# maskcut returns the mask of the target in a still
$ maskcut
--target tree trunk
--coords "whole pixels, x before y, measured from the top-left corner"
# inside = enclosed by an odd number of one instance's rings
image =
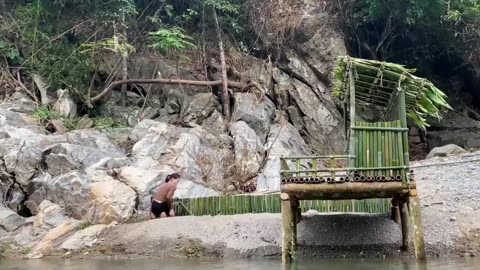
[[[123,54],[125,55],[122,55],[122,80],[127,80],[128,78],[128,58],[127,54]],[[121,43],[125,45],[128,41],[127,35],[126,26],[125,14],[122,14],[122,39]],[[121,90],[121,105],[126,107],[127,103],[127,84],[123,84]]]
[[[226,65],[225,53],[222,39],[220,26],[219,24],[218,17],[216,12],[215,7],[212,6],[214,17],[216,30],[217,34],[218,42],[220,53],[221,66],[222,72],[222,82],[223,87],[222,91],[223,103],[223,109],[224,115],[228,123],[230,122],[231,118],[230,111],[231,113],[230,106],[230,99],[228,89],[228,81]]]

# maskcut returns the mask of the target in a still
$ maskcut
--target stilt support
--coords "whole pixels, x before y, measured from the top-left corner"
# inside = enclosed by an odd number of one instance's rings
[[[402,234],[402,249],[407,252],[410,252],[411,243],[410,242],[411,237],[410,236],[410,223],[408,209],[407,203],[408,202],[404,201],[400,203],[399,207],[401,220]]]
[[[400,208],[399,206],[400,202],[398,197],[394,197],[392,200],[391,215],[391,219],[398,224],[401,224]]]
[[[418,260],[426,260],[426,255],[424,243],[423,227],[421,213],[421,207],[419,198],[416,190],[412,190],[410,193],[409,202],[408,204],[410,217],[410,228],[413,245],[415,256]]]
[[[289,195],[285,193],[282,193],[281,196],[282,223],[282,237],[283,235],[282,244],[282,259],[283,263],[289,263],[296,260],[297,244],[297,234],[296,230],[297,224],[297,212],[296,208]]]

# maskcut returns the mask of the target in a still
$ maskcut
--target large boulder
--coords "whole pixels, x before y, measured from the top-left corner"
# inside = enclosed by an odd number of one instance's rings
[[[212,112],[211,116],[204,120],[202,124],[203,129],[208,132],[214,135],[218,135],[225,134],[226,130],[225,120],[221,113],[216,110]]]
[[[188,98],[188,106],[182,109],[182,115],[185,115],[184,119],[188,122],[194,122],[201,125],[202,121],[212,115],[215,110],[220,109],[220,105],[216,97],[213,93],[200,93]]]
[[[83,142],[86,146],[82,145],[63,143],[52,146],[46,149],[43,155],[43,161],[46,171],[53,176],[57,176],[73,170],[84,169],[95,164],[105,159],[122,158],[126,155],[115,147],[107,148],[92,147],[88,146],[88,142]],[[95,142],[89,142],[92,144]]]
[[[298,155],[311,155],[312,152],[303,139],[296,128],[288,122],[287,124],[283,125],[278,124],[272,125],[271,130],[267,144],[268,154],[266,165],[257,180],[257,191],[280,191],[280,175],[281,165],[280,156]],[[306,168],[307,164],[302,164],[302,166]]]
[[[72,171],[53,177],[47,173],[43,174],[32,180],[28,190],[30,194],[26,204],[32,214],[36,214],[40,211],[41,207],[40,207],[44,200],[49,200],[61,206],[69,215],[78,219],[81,219],[85,217],[88,211],[88,204],[89,196],[92,180],[91,176],[78,171]]]
[[[238,172],[240,172],[244,175],[249,175],[258,172],[260,165],[263,160],[265,150],[260,138],[257,135],[253,129],[248,126],[244,121],[240,121],[232,124],[230,129],[234,142],[235,160],[235,164],[237,168]]]
[[[456,112],[450,112],[444,116],[441,121],[437,122],[433,121],[426,135],[428,147],[431,151],[434,147],[439,147],[450,144],[454,144],[466,149],[471,148],[476,148],[480,147],[480,122]]]
[[[136,199],[136,194],[134,190],[123,183],[116,180],[111,179],[104,181],[92,183],[88,207],[89,209],[86,218],[91,224],[108,224],[115,221],[120,222],[126,222],[132,215],[135,207]]]
[[[259,99],[255,94],[251,93],[235,93],[235,101],[234,108],[232,116],[232,121],[243,121],[249,125],[264,142],[269,131],[270,126],[275,116],[275,105],[269,98],[265,97]]]
[[[47,136],[25,128],[18,128],[8,125],[6,119],[3,115],[0,115],[0,156],[4,162],[6,170],[9,174],[14,175],[16,182],[25,187],[32,178],[37,172],[41,165],[43,149],[55,144],[65,142],[65,136]]]
[[[453,144],[449,144],[441,147],[436,147],[430,151],[426,158],[428,159],[436,157],[444,157],[453,155],[457,155],[466,153],[468,152],[464,149],[458,146]]]
[[[135,167],[129,166],[118,169],[118,180],[124,183],[133,189],[137,193],[139,202],[138,209],[142,211],[148,210],[151,204],[150,199],[151,199],[152,191],[162,183],[168,174],[174,173],[172,169],[164,165],[163,168],[158,170],[146,170]]]
[[[10,232],[17,230],[17,229],[25,224],[25,219],[13,211],[9,209],[4,207],[0,207],[0,228],[2,228],[7,231]]]

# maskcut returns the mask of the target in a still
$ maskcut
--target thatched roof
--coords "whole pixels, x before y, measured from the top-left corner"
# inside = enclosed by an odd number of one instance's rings
[[[399,64],[347,57],[339,57],[337,68],[335,72],[337,83],[334,91],[334,95],[343,102],[350,103],[346,98],[348,91],[347,87],[349,79],[349,70],[352,69],[355,83],[356,105],[361,106],[370,107],[383,112],[388,112],[394,104],[393,100],[403,89],[405,92],[405,98],[407,115],[419,128],[424,128],[428,126],[427,117],[432,117],[440,119],[443,113],[448,109],[452,109],[446,101],[447,96],[426,79],[414,76],[415,69],[408,69]]]

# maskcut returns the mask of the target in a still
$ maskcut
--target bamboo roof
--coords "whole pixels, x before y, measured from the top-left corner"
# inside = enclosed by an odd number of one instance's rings
[[[349,103],[348,94],[348,90],[349,74],[353,74],[355,86],[355,98],[356,106],[360,106],[372,108],[386,113],[396,105],[394,101],[399,94],[404,94],[407,116],[411,120],[417,125],[422,128],[429,126],[427,122],[427,117],[441,118],[443,113],[448,109],[452,109],[446,100],[447,96],[431,82],[424,78],[414,76],[415,69],[409,69],[399,64],[362,59],[345,56],[338,58],[338,63],[335,75],[337,81],[334,91],[334,96],[346,103]]]

